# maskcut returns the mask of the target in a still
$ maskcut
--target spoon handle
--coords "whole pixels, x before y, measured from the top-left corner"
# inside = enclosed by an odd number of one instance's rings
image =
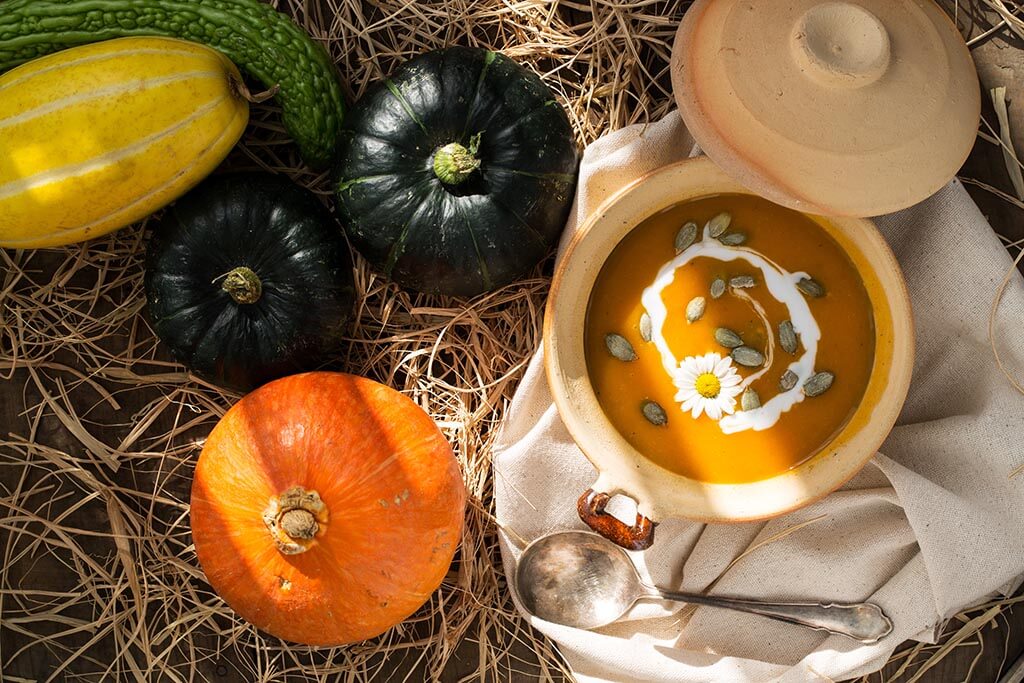
[[[866,644],[874,643],[889,634],[893,628],[892,623],[877,604],[869,603],[839,604],[833,603],[769,602],[674,592],[655,588],[651,596],[693,604],[717,607],[756,614],[783,621],[852,638]]]

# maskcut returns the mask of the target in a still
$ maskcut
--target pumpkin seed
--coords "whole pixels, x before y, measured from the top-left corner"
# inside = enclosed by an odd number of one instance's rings
[[[803,386],[803,391],[806,396],[811,397],[815,397],[821,395],[830,388],[834,380],[833,372],[823,371],[817,373],[805,382]]]
[[[675,237],[674,245],[676,252],[682,252],[691,246],[695,241],[697,236],[698,228],[697,224],[691,221],[684,224]]]
[[[792,322],[788,319],[779,324],[778,332],[781,347],[787,352],[791,354],[795,354],[798,347],[798,340]]]
[[[718,299],[726,292],[726,284],[724,280],[720,278],[716,278],[712,283],[710,287],[710,293],[713,299]]]
[[[699,296],[692,299],[688,304],[686,308],[686,318],[688,323],[693,323],[702,318],[706,309],[706,301],[704,297]]]
[[[802,278],[796,285],[798,289],[806,295],[813,298],[819,298],[825,295],[825,290],[821,284],[811,278]]]
[[[605,340],[606,346],[613,357],[624,362],[630,362],[636,360],[637,356],[631,343],[621,335],[613,333],[605,334]]]
[[[714,331],[714,338],[721,346],[732,349],[743,345],[743,341],[739,334],[727,328],[719,327]]]
[[[730,279],[729,284],[731,287],[739,289],[746,288],[750,288],[756,286],[756,281],[754,277],[749,275],[743,275],[739,276],[736,276]]]
[[[798,379],[798,375],[791,370],[787,370],[780,379],[779,386],[780,390],[784,392],[791,390],[796,386]]]
[[[661,426],[667,424],[667,415],[663,408],[656,402],[650,400],[646,400],[641,404],[641,409],[644,416],[652,425]]]
[[[726,233],[717,238],[723,245],[732,246],[737,246],[743,244],[746,240],[746,236],[744,233],[735,232],[731,233]]]
[[[652,322],[650,317],[646,311],[640,317],[639,329],[641,337],[645,342],[650,342],[652,337]]]
[[[708,232],[711,237],[716,238],[723,234],[729,226],[731,222],[731,214],[724,212],[715,216],[709,220],[707,226]]]
[[[761,403],[759,395],[753,388],[747,388],[741,396],[741,409],[744,411],[750,411],[761,407]]]
[[[733,349],[730,355],[736,363],[745,367],[757,367],[764,364],[765,359],[762,353],[748,346],[740,346]]]

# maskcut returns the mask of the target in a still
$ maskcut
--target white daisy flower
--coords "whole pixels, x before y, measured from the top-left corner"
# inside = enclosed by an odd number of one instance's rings
[[[701,356],[693,356],[685,358],[673,373],[673,382],[678,389],[675,400],[681,404],[681,408],[684,412],[689,411],[695,420],[703,413],[716,422],[725,414],[734,414],[736,405],[736,397],[741,391],[740,385],[742,378],[738,375],[730,357],[722,357],[717,353],[712,352]]]

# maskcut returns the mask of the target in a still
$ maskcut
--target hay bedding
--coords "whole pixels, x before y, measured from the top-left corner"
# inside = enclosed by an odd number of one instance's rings
[[[404,391],[435,418],[457,450],[472,498],[462,548],[443,587],[416,616],[373,641],[342,648],[313,649],[268,638],[237,618],[204,582],[191,545],[187,506],[192,468],[206,434],[237,397],[195,379],[169,360],[145,320],[142,269],[146,224],[80,246],[34,251],[0,250],[0,372],[5,381],[0,434],[0,671],[32,671],[39,680],[194,681],[338,681],[399,680],[434,680],[444,671],[472,680],[561,679],[568,676],[556,653],[515,614],[501,571],[491,508],[489,446],[526,362],[539,341],[550,262],[526,280],[468,302],[408,294],[382,281],[361,262],[357,265],[357,322],[330,367],[371,377]],[[668,63],[673,32],[688,2],[677,0],[550,2],[539,0],[281,0],[277,5],[328,46],[338,65],[350,100],[406,58],[433,48],[462,43],[498,49],[540,72],[565,105],[582,146],[611,129],[658,118],[672,108]],[[227,166],[281,172],[328,197],[329,179],[302,166],[282,130],[273,105],[256,106],[248,133]],[[897,655],[896,662],[917,668],[930,651],[923,647]],[[958,644],[974,636],[980,626],[963,631]],[[982,614],[992,623],[991,604]]]

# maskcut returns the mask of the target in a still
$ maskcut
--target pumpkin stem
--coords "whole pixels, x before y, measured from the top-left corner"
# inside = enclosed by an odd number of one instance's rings
[[[433,164],[435,175],[444,183],[450,185],[457,185],[465,180],[480,167],[481,161],[476,158],[480,142],[481,132],[471,137],[469,149],[457,142],[450,143],[442,147],[435,152]]]
[[[291,538],[297,540],[310,540],[315,536],[318,529],[318,525],[315,518],[312,513],[306,510],[295,508],[283,513],[278,520],[280,528]]]
[[[315,542],[315,537],[323,531],[328,521],[328,512],[326,506],[316,491],[304,489],[298,485],[289,489],[272,499],[263,513],[263,520],[279,551],[286,555],[294,555],[307,551]]]
[[[248,267],[240,266],[227,273],[222,283],[222,289],[230,295],[237,304],[254,304],[260,299],[262,292],[262,284],[256,273]]]

